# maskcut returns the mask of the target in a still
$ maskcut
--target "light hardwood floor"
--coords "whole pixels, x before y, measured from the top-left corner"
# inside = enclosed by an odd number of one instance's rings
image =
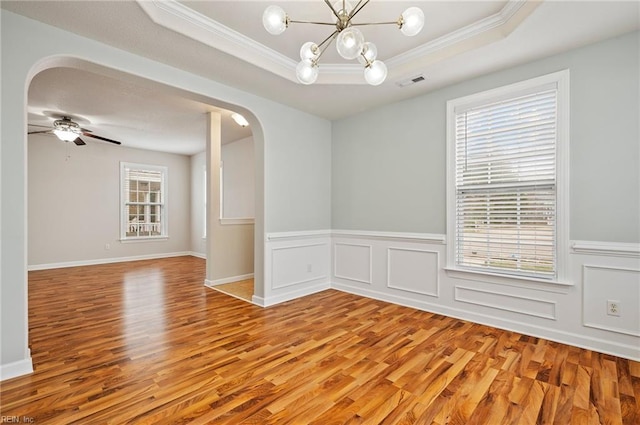
[[[211,288],[224,293],[244,300],[252,303],[252,297],[254,293],[254,279],[248,279],[246,280],[238,281],[230,283],[218,285]]]
[[[204,261],[193,257],[167,259],[33,272],[29,273],[29,310],[30,344],[35,370],[34,374],[1,382],[1,415],[29,416],[37,424],[356,424],[635,424],[640,424],[640,363],[582,349],[335,291],[328,291],[264,309],[204,287]]]

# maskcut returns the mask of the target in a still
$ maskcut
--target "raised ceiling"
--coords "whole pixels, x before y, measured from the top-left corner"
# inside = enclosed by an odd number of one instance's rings
[[[78,34],[291,106],[328,119],[339,119],[383,104],[413,97],[465,79],[502,69],[637,30],[640,26],[640,4],[635,1],[430,1],[371,1],[357,17],[361,21],[394,20],[408,6],[417,5],[425,11],[425,30],[415,37],[404,37],[395,26],[365,27],[365,38],[378,46],[378,56],[389,65],[389,76],[383,85],[374,87],[364,84],[361,66],[336,56],[332,45],[322,58],[318,83],[308,86],[297,83],[293,72],[301,43],[308,41],[321,41],[327,34],[327,27],[293,24],[280,36],[269,35],[262,26],[261,15],[268,4],[280,4],[294,20],[330,20],[329,10],[323,1],[237,1],[1,1],[2,8]],[[123,119],[123,126],[136,126],[125,118],[131,115],[127,105],[107,94],[109,86],[100,83],[98,76],[94,88],[94,98],[110,99],[112,109],[120,112],[109,119],[116,139],[118,120]],[[401,88],[397,83],[417,75],[425,75],[423,82]],[[166,97],[165,108],[183,107],[177,99],[175,105]],[[139,102],[155,102],[141,91]],[[67,98],[74,98],[73,86],[66,86]],[[53,106],[42,103],[37,108],[44,110],[57,110]],[[80,102],[73,111],[81,115],[84,106]],[[92,74],[88,74],[84,83],[91,84]],[[48,98],[33,91],[33,97]],[[65,75],[61,73],[54,77],[64,80]]]

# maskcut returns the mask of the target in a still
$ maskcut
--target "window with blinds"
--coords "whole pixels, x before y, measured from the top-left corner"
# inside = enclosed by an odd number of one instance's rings
[[[493,98],[475,99],[455,105],[450,111],[450,156],[453,185],[453,233],[453,256],[456,268],[503,274],[512,274],[553,280],[557,275],[557,207],[558,84],[547,83],[509,93],[502,92]]]
[[[121,227],[121,237],[125,239],[166,237],[166,195],[165,191],[166,183],[166,167],[150,166],[139,164],[121,163],[121,196],[122,202]]]

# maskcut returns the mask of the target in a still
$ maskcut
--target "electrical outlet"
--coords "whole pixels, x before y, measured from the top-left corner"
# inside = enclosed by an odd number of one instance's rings
[[[310,273],[312,272],[312,266],[311,264],[307,264],[307,272]]]
[[[110,250],[110,245],[111,244],[107,243],[105,245],[105,250]]]
[[[620,316],[620,307],[621,309],[620,301],[612,300],[607,300],[607,314],[613,316]]]

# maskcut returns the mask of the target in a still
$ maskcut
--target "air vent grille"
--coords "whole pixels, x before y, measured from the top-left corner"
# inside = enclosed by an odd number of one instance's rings
[[[426,76],[423,74],[419,74],[409,78],[398,81],[395,83],[400,87],[404,87],[418,83],[426,80]]]

